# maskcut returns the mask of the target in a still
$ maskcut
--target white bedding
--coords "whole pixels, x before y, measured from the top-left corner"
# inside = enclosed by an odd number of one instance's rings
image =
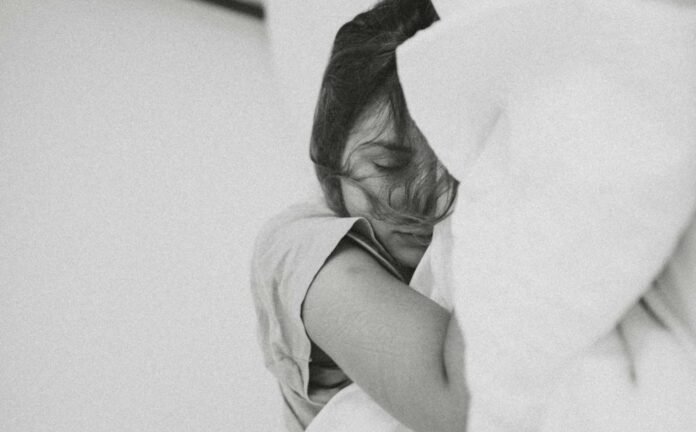
[[[696,200],[696,26],[694,2],[612,1],[464,1],[439,23],[398,49],[399,73],[413,117],[445,165],[462,182],[457,209],[452,218],[455,309],[465,337],[467,378],[472,396],[469,431],[582,431],[627,430],[696,431],[696,329],[694,215]]]

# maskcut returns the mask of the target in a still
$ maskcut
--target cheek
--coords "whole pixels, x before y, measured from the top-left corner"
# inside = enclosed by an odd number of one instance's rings
[[[356,186],[341,179],[341,187],[344,204],[347,211],[350,216],[365,216],[369,215],[370,205],[362,190]]]
[[[404,186],[393,185],[384,177],[374,177],[361,180],[361,184],[366,191],[379,200],[382,204],[399,210],[405,204],[406,198],[406,192]],[[359,215],[363,216],[368,215],[371,211],[371,206],[369,201],[365,195],[365,191],[351,183],[341,180],[342,192],[346,208],[353,217]]]
[[[397,186],[392,189],[389,203],[393,208],[398,209],[403,209],[406,205],[406,194],[405,187],[401,186]]]
[[[352,184],[342,180],[341,184],[345,207],[349,215],[353,217],[363,217],[369,221],[375,233],[380,240],[384,242],[392,229],[391,224],[374,218],[371,213],[371,206],[362,189]]]
[[[341,179],[341,187],[345,206],[351,216],[369,216],[372,211],[370,200],[366,197],[367,192],[379,200],[382,204],[387,204],[389,187],[385,179],[377,177],[363,179],[360,183],[362,187],[359,187],[354,184]],[[403,196],[403,192],[397,190],[392,193],[392,205],[398,202],[398,195]]]

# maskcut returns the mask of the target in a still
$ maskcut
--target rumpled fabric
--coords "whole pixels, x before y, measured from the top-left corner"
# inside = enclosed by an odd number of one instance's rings
[[[401,46],[397,53],[399,75],[412,117],[446,167],[461,182],[456,209],[452,216],[451,273],[454,308],[465,339],[465,370],[471,398],[467,431],[696,431],[696,165],[696,3],[689,1],[586,0],[528,1],[435,1],[442,19]]]

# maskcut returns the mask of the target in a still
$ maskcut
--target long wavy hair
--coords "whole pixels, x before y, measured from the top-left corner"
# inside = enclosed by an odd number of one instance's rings
[[[328,64],[324,74],[315,113],[309,153],[328,205],[338,216],[348,216],[341,188],[341,178],[361,188],[371,205],[371,214],[378,219],[409,225],[433,225],[450,214],[456,192],[457,182],[440,163],[409,115],[404,95],[396,72],[396,48],[418,31],[430,25],[439,18],[429,0],[383,0],[341,27],[336,35]],[[388,179],[387,200],[380,199],[363,187],[350,162],[352,158],[343,156],[347,140],[358,124],[368,115],[378,116],[385,128],[393,124],[396,143],[401,147],[399,168],[390,168],[383,173]],[[392,199],[397,188],[400,192],[398,200]]]

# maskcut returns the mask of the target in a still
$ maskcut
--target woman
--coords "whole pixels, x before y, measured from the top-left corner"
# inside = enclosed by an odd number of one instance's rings
[[[286,406],[286,420],[291,430],[303,430],[327,401],[353,380],[398,421],[416,430],[461,430],[465,424],[467,397],[463,378],[461,337],[449,311],[406,285],[426,250],[435,225],[450,213],[457,183],[440,164],[409,116],[396,73],[395,50],[401,43],[438,18],[429,1],[397,1],[386,0],[340,28],[322,84],[312,135],[311,153],[330,213],[310,206],[296,207],[273,219],[259,236],[252,271],[252,286],[257,306],[261,342],[267,365],[278,378]]]
[[[459,207],[452,221],[457,313],[467,332],[467,385],[475,402],[468,413],[471,430],[491,431],[626,430],[693,430],[696,374],[694,273],[696,185],[695,125],[693,36],[696,28],[694,9],[671,2],[512,2],[463,2],[452,20],[400,52],[401,72],[415,118],[453,172],[468,181],[460,189]],[[401,332],[410,320],[399,320],[398,308],[420,311],[417,301],[402,300],[400,291],[368,270],[368,259],[339,266],[349,244],[344,231],[321,259],[335,250],[329,261],[318,264],[316,273],[303,273],[310,290],[295,297],[297,310],[305,306],[300,328],[350,376],[395,416],[416,429],[435,429],[437,423],[427,413],[440,408],[446,417],[454,411],[443,396],[458,398],[439,389],[463,388],[451,374],[446,386],[428,385],[441,382],[389,371],[408,368],[398,360],[433,354],[443,339],[444,325],[429,333],[430,323],[448,321],[446,314],[413,313],[424,326]],[[299,239],[277,262],[292,263],[292,251],[303,247]],[[338,181],[343,202],[350,199],[350,181]],[[421,350],[402,348],[410,344],[404,333],[423,343]],[[338,218],[358,228],[368,218]],[[385,377],[369,375],[375,364],[386,371]],[[426,361],[415,373],[438,370]],[[430,215],[423,204],[415,207],[419,216]],[[334,226],[314,218],[315,229]],[[388,244],[391,230],[385,229],[381,241]],[[445,427],[463,425],[455,416]],[[396,210],[410,207],[394,199]],[[285,278],[273,275],[281,288]]]

